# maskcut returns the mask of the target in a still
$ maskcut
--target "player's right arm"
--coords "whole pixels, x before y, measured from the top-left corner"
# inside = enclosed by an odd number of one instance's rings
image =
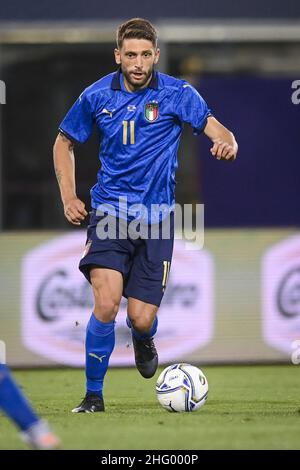
[[[53,150],[54,167],[61,194],[61,198],[63,203],[65,216],[69,222],[76,225],[80,225],[81,223],[87,215],[87,211],[85,209],[85,204],[76,196],[75,170],[74,143],[63,134],[59,133],[56,139]]]

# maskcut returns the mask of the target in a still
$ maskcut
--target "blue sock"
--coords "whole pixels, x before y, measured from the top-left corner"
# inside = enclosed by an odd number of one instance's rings
[[[86,382],[87,393],[92,393],[102,397],[102,394],[104,377],[107,371],[110,356],[114,348],[115,342],[115,333],[114,329],[115,323],[114,321],[107,323],[102,322],[96,319],[96,317],[92,314],[88,323],[86,333],[86,374],[87,384]]]
[[[144,332],[142,333],[133,328],[131,321],[127,315],[126,322],[128,327],[131,328],[133,336],[134,336],[137,341],[152,337],[156,334],[158,325],[158,320],[157,315],[155,318],[149,331],[148,332]]]
[[[22,431],[25,431],[35,423],[39,421],[39,417],[36,415],[31,406],[13,379],[7,366],[3,364],[0,364],[0,407],[6,414]]]

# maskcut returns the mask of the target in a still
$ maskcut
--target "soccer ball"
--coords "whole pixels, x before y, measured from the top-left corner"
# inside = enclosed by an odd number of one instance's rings
[[[171,365],[163,370],[158,379],[156,385],[156,391],[158,400],[162,407],[171,412],[189,412],[197,410],[204,405],[208,395],[208,382],[203,372],[198,368],[189,364],[183,363]]]

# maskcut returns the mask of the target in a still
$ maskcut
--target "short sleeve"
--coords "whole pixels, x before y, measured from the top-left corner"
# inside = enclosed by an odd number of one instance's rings
[[[203,130],[206,124],[208,117],[212,114],[207,104],[203,98],[198,92],[195,88],[186,82],[184,82],[180,91],[179,89],[179,94],[174,103],[175,107],[175,113],[178,118],[181,122],[188,123],[193,127],[194,134],[200,134]]]
[[[72,140],[80,143],[84,143],[88,140],[92,133],[94,121],[92,107],[86,92],[85,90],[79,97],[70,109],[61,123],[59,127],[59,130]]]

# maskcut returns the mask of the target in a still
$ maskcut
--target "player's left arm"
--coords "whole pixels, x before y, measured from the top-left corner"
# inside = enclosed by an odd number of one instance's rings
[[[213,156],[220,160],[225,160],[232,161],[236,159],[238,149],[238,145],[232,132],[230,131],[217,120],[212,116],[207,117],[207,123],[204,129],[205,135],[213,142],[213,146],[210,150]]]

